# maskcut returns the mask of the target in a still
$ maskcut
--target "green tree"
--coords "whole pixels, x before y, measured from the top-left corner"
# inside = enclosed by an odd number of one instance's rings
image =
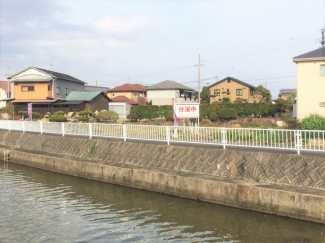
[[[270,91],[261,85],[258,85],[256,89],[260,104],[261,103],[270,103],[271,101],[272,96],[271,95]]]
[[[210,103],[210,99],[209,88],[204,86],[202,89],[201,93],[200,94],[201,103]]]

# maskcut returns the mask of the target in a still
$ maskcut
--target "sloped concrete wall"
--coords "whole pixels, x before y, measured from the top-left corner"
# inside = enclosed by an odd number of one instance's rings
[[[199,175],[207,175],[217,177],[235,179],[242,179],[248,181],[263,182],[272,184],[296,186],[301,187],[325,189],[325,156],[311,156],[283,153],[261,152],[234,151],[215,148],[193,147],[155,144],[148,142],[143,143],[128,141],[129,142],[74,137],[36,134],[0,131],[0,145],[9,146],[10,148],[27,150],[33,152],[43,152],[65,156],[71,156],[81,158],[88,159],[91,147],[96,143],[95,150],[90,160],[97,161],[128,165],[135,165],[150,169],[154,168]]]

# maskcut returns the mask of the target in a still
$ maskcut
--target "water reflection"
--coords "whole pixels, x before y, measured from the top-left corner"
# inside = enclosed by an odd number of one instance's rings
[[[13,164],[8,164],[0,162],[0,181],[0,239],[5,242],[56,242],[60,241],[73,242],[158,242],[166,241],[177,242],[325,242],[323,234],[325,226],[291,219],[241,210],[165,195],[117,186],[40,170]]]

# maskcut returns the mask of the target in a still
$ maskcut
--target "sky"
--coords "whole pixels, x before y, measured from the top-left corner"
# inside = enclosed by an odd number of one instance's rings
[[[291,60],[294,57],[321,47],[321,30],[325,25],[325,0],[194,0],[67,0],[63,1],[57,0],[38,1],[30,0],[0,0],[0,80],[6,80],[7,74],[12,75],[31,66],[47,69],[67,74],[93,85],[103,86],[112,88],[125,83],[137,83],[149,86],[167,80],[175,81],[198,90],[198,64],[200,55],[201,64],[200,69],[201,89],[229,76],[233,77],[255,86],[261,84],[270,90],[273,100],[277,98],[280,89],[296,88],[296,64]]]

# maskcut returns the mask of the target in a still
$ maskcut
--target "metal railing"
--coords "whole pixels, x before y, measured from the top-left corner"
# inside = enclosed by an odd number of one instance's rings
[[[239,128],[209,127],[199,127],[181,126],[177,127],[169,126],[141,125],[110,124],[92,123],[60,123],[44,122],[24,121],[0,120],[0,129],[12,131],[32,132],[41,133],[59,134],[63,136],[68,135],[72,135],[83,136],[91,138],[96,137],[103,137],[120,138],[124,140],[133,139],[163,141],[170,145],[171,142],[184,143],[191,143],[221,145],[224,149],[228,146],[236,146],[280,149],[295,150],[299,155],[301,150],[317,151],[321,151],[325,152],[325,131],[317,130],[295,130],[273,129]]]

